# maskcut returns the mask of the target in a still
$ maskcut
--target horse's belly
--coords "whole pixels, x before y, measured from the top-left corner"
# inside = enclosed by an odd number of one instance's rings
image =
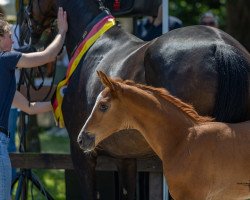
[[[116,133],[104,140],[100,145],[102,149],[103,149],[109,154],[116,157],[136,158],[154,155],[154,153],[150,146],[148,144],[143,137],[138,131],[134,130],[125,130]]]

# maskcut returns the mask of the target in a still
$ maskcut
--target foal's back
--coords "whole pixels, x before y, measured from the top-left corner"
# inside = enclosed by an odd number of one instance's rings
[[[249,188],[250,184],[249,179],[250,181],[250,121],[246,121],[246,122],[234,124],[211,122],[196,126],[190,131],[188,144],[188,148],[190,152],[190,158],[199,162],[190,165],[190,170],[194,170],[202,179],[200,183],[197,179],[191,181],[196,181],[201,186],[203,182],[210,187],[200,187],[204,189],[204,193],[208,198],[208,192],[210,196],[216,195],[216,199],[245,199],[250,198],[250,192]]]

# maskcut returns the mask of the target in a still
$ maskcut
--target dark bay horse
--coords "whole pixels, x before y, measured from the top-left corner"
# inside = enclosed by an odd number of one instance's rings
[[[135,177],[135,158],[154,154],[152,150],[142,136],[135,130],[128,130],[117,133],[100,144],[96,154],[88,155],[84,154],[77,143],[77,136],[92,109],[98,93],[102,90],[102,86],[96,75],[96,70],[101,70],[109,75],[134,80],[138,82],[168,89],[170,93],[180,98],[186,102],[192,103],[197,111],[201,114],[211,115],[220,121],[237,122],[248,119],[250,114],[249,87],[248,83],[249,75],[250,56],[243,46],[230,36],[222,31],[214,28],[203,26],[191,26],[172,31],[150,42],[145,42],[115,25],[102,35],[89,49],[70,79],[64,98],[62,106],[65,124],[69,134],[73,162],[82,184],[84,197],[88,200],[95,199],[94,193],[96,156],[102,153],[118,158],[131,158],[122,160],[118,165],[118,169],[129,174],[123,175],[131,182],[123,183],[121,191],[128,191],[126,198],[134,199]],[[70,58],[87,30],[101,16],[109,13],[99,0],[31,0],[28,9],[30,20],[33,41],[38,38],[44,29],[48,28],[56,17],[57,6],[61,6],[67,11],[69,27],[66,39],[66,47]],[[86,140],[82,140],[83,146],[88,145]]]
[[[192,106],[171,95],[165,89],[142,85],[129,81],[116,81],[108,77],[103,72],[98,72],[99,77],[106,88],[98,96],[96,102],[90,115],[82,129],[79,135],[79,141],[83,139],[88,141],[89,146],[82,146],[83,149],[88,152],[94,149],[100,142],[109,137],[114,133],[120,130],[131,128],[138,130],[143,136],[162,161],[165,176],[168,181],[169,190],[172,196],[175,200],[203,200],[207,199],[220,200],[226,200],[230,199],[235,200],[250,199],[250,193],[249,189],[250,169],[250,121],[232,124],[219,122],[212,122],[212,118],[200,116],[193,108]]]

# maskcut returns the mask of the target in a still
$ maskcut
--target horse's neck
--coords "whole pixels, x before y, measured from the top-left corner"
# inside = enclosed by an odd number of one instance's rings
[[[169,158],[168,154],[172,154],[172,152],[178,152],[178,144],[181,144],[186,138],[188,134],[188,129],[194,125],[195,123],[190,117],[181,110],[171,103],[165,100],[160,99],[152,96],[152,94],[150,98],[149,96],[137,95],[137,93],[131,93],[127,99],[128,106],[132,114],[131,119],[134,127],[139,130],[156,153],[161,159],[165,157]]]
[[[94,18],[102,12],[99,8],[97,2],[86,0],[75,0],[70,3],[67,0],[64,6],[67,10],[66,9],[68,16],[68,24],[69,28],[68,29],[66,41],[66,45],[68,52],[68,53],[72,53],[77,45],[78,45],[83,35],[86,30],[86,28],[91,22]]]

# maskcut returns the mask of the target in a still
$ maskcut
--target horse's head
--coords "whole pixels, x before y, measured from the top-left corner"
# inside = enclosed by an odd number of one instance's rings
[[[28,31],[31,38],[20,38],[25,40],[30,43],[35,44],[40,40],[44,40],[41,42],[43,42],[45,46],[51,41],[51,37],[56,30],[56,26],[55,20],[57,16],[57,1],[55,0],[30,0],[29,3],[25,9],[23,22],[21,26],[21,32],[27,33]],[[31,41],[27,41],[27,39],[31,39]]]
[[[50,44],[57,32],[57,27],[55,21],[57,17],[57,11],[59,6],[63,7],[67,13],[67,17],[69,28],[68,28],[66,44],[68,52],[73,52],[81,39],[85,30],[90,23],[92,23],[92,20],[106,8],[102,6],[101,0],[94,0],[96,1],[88,0],[76,0],[72,1],[66,0],[29,0],[29,3],[25,11],[25,16],[22,24],[21,33],[29,33],[27,38],[26,43],[31,37],[31,41],[27,42],[40,47],[45,47]]]
[[[107,77],[103,72],[99,71],[98,75],[101,81],[106,88],[98,95],[95,105],[90,115],[78,136],[78,142],[80,146],[83,150],[88,151],[92,150],[103,140],[112,134],[120,130],[125,129],[130,127],[126,127],[126,111],[124,106],[120,106],[122,102],[120,98],[121,89],[121,83],[118,82]]]

